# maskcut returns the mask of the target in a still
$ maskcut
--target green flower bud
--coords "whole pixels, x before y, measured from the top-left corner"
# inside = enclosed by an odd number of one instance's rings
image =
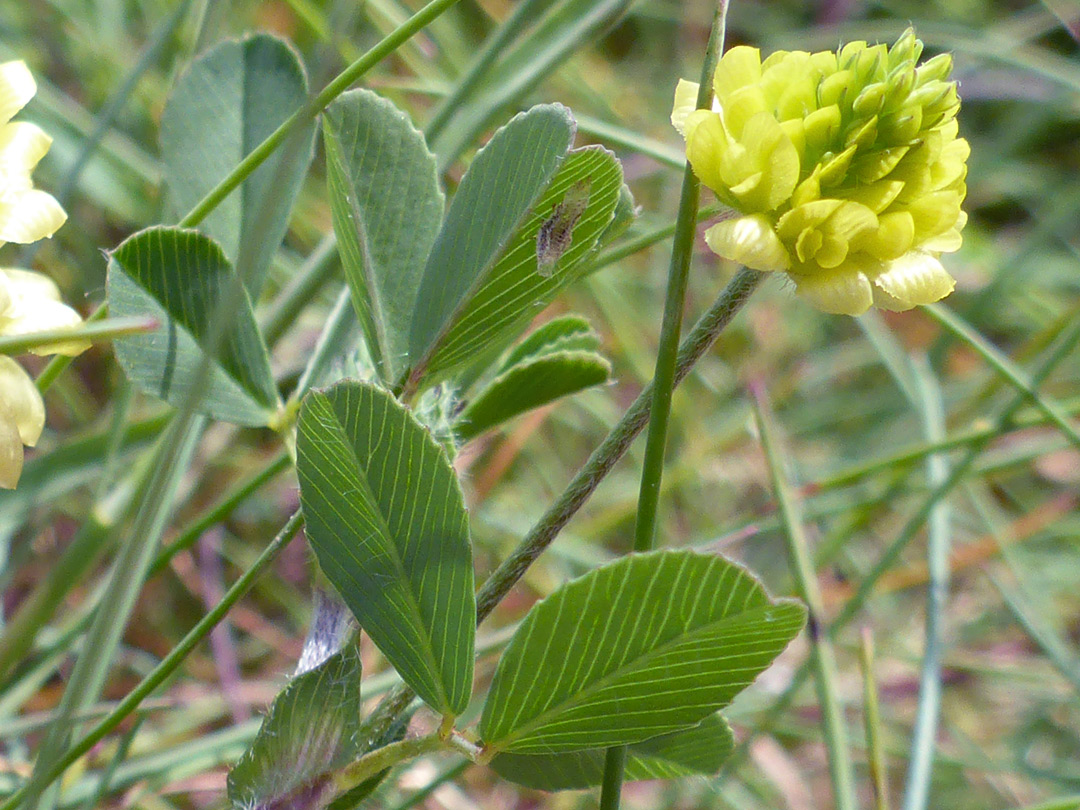
[[[697,85],[680,80],[671,121],[684,136],[688,160],[699,179],[742,216],[723,221],[706,231],[706,242],[715,253],[759,270],[787,272],[799,294],[823,311],[855,315],[873,306],[899,311],[938,300],[951,292],[955,283],[938,260],[941,253],[958,250],[966,217],[962,211],[969,146],[959,135],[955,116],[960,105],[955,82],[947,81],[953,62],[946,53],[917,66],[923,45],[909,28],[892,47],[852,41],[837,52],[775,52],[762,61],[759,50],[741,45],[726,52],[714,72],[715,105],[709,110],[694,110]]]

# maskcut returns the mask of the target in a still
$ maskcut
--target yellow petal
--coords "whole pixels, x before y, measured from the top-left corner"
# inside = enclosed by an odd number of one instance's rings
[[[816,109],[805,116],[805,136],[808,148],[817,158],[835,139],[841,127],[841,114],[837,105],[830,105],[820,109]]]
[[[837,190],[833,192],[839,197],[863,204],[879,215],[898,197],[905,185],[902,180],[882,180],[869,186],[858,186],[848,189]]]
[[[721,114],[725,127],[729,133],[738,140],[743,140],[747,137],[745,133],[746,126],[752,118],[760,113],[765,113],[772,117],[768,110],[765,98],[759,86],[751,85],[737,90],[727,95],[721,102]]]
[[[718,255],[756,270],[766,272],[786,270],[790,265],[789,257],[767,217],[759,214],[720,222],[707,230],[705,235],[706,243]]]
[[[843,99],[854,81],[854,74],[849,70],[839,70],[828,75],[824,78],[819,86],[818,92],[820,103],[822,107],[836,104]]]
[[[955,286],[955,281],[934,255],[921,251],[911,251],[903,256],[888,263],[883,271],[874,277],[875,292],[883,292],[886,296],[876,296],[875,303],[883,308],[901,311],[918,305],[936,302],[950,294]]]
[[[944,53],[931,58],[915,69],[915,73],[919,86],[932,81],[939,81],[943,80],[951,73],[952,67],[952,54]]]
[[[935,190],[947,188],[965,179],[967,167],[966,162],[970,154],[970,146],[966,140],[961,138],[946,143],[943,147],[938,160],[931,167],[931,185]]]
[[[919,249],[935,253],[949,253],[956,252],[962,245],[963,239],[960,228],[953,228],[943,233],[935,236],[919,245]]]
[[[12,302],[12,294],[9,289],[7,276],[0,272],[0,318],[4,315],[10,307]]]
[[[20,60],[0,64],[0,124],[5,124],[23,107],[27,104],[36,92],[36,84],[26,64]]]
[[[843,182],[857,150],[856,146],[850,146],[820,165],[820,182],[828,186],[833,186]]]
[[[29,446],[34,446],[39,438],[43,428],[45,419],[44,403],[33,381],[16,361],[6,355],[0,355],[0,421],[6,421],[16,426],[22,443]]]
[[[791,275],[796,284],[796,292],[816,308],[824,312],[834,314],[859,315],[867,311],[873,303],[873,294],[870,283],[863,272],[846,265],[835,270],[803,275]]]
[[[46,299],[58,302],[62,300],[59,288],[48,276],[37,272],[10,268],[0,270],[5,285],[13,302],[25,301],[30,302]]]
[[[795,253],[796,257],[799,261],[804,263],[809,262],[815,258],[822,245],[824,238],[820,231],[812,228],[808,228],[800,233],[795,243]]]
[[[911,214],[914,220],[917,238],[921,241],[945,232],[954,227],[958,221],[961,213],[962,193],[951,190],[923,194],[908,203],[905,207]]]
[[[849,248],[849,242],[844,239],[840,239],[833,236],[825,236],[821,241],[821,245],[814,258],[818,265],[823,268],[830,269],[839,267],[848,256]]]
[[[725,157],[730,149],[728,136],[718,115],[708,110],[697,110],[690,113],[685,120],[687,158],[700,181],[718,193],[722,193],[727,186],[723,177],[722,168]]]
[[[22,442],[15,424],[0,415],[0,488],[11,490],[15,488],[21,475],[24,451]]]
[[[1,271],[11,295],[11,304],[0,317],[0,335],[25,335],[37,332],[71,328],[82,324],[82,319],[78,312],[61,302],[58,287],[48,278],[38,273],[21,270],[10,269]],[[38,355],[61,354],[76,356],[90,347],[90,342],[83,340],[74,340],[38,346],[30,351]]]
[[[852,162],[851,169],[861,184],[871,184],[886,177],[894,169],[910,149],[906,146],[883,149],[861,157]]]
[[[795,147],[800,157],[801,166],[805,164],[806,148],[806,122],[800,118],[794,118],[779,122],[782,130]]]
[[[763,174],[762,182],[750,193],[739,196],[748,212],[762,212],[772,210],[790,198],[799,178],[800,164],[797,150],[775,119],[768,113],[760,113],[749,120],[744,129],[741,142],[749,151],[753,163]]]
[[[82,318],[75,310],[63,303],[46,300],[40,300],[31,308],[19,311],[15,316],[0,317],[0,334],[12,336],[17,335],[31,335],[38,332],[67,329],[79,326],[82,322]],[[90,348],[91,342],[81,339],[44,344],[30,349],[31,353],[41,356],[56,354],[76,356]]]
[[[821,199],[821,185],[820,181],[821,171],[821,166],[817,165],[813,170],[810,175],[799,183],[793,193],[790,202],[793,209]]]
[[[673,109],[671,115],[671,123],[680,134],[686,137],[686,119],[696,108],[696,101],[700,84],[680,79],[676,88]]]
[[[868,253],[878,260],[885,261],[897,258],[905,254],[912,248],[915,232],[914,222],[909,212],[902,211],[879,215],[876,229],[864,233],[855,239],[852,246],[854,250]]]
[[[27,244],[52,235],[66,220],[66,214],[54,198],[45,192],[31,189],[11,196],[0,203],[0,242],[11,242]]]
[[[757,83],[761,77],[761,61],[759,49],[747,46],[737,46],[726,51],[719,61],[714,74],[714,90],[722,105],[728,94],[742,87]]]
[[[878,218],[871,209],[858,203],[844,200],[824,225],[824,229],[828,235],[838,238],[846,242],[856,238],[878,226]]]
[[[877,134],[877,116],[874,116],[865,121],[859,120],[853,121],[846,132],[843,139],[843,144],[844,148],[852,146],[861,147],[865,147],[874,142]]]
[[[816,227],[824,223],[843,203],[839,200],[826,198],[813,201],[795,208],[781,216],[777,225],[777,231],[782,240],[789,241],[797,238],[800,233],[807,228]]]
[[[28,175],[47,152],[52,142],[51,138],[36,125],[21,121],[8,124],[0,129],[0,171],[9,176]]]

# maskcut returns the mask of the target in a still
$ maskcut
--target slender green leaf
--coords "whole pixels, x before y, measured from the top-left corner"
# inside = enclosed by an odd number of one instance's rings
[[[758,581],[742,568],[720,557],[682,550],[634,554],[597,569],[564,586],[530,610],[499,661],[478,729],[488,751],[555,754],[633,743],[692,726],[725,705],[763,671],[800,630],[806,617],[803,606],[791,600],[771,601]]]
[[[539,309],[547,305],[558,292],[580,277],[587,267],[583,260],[594,251],[601,236],[611,225],[623,186],[621,167],[614,155],[603,148],[593,146],[569,152],[555,177],[490,266],[477,280],[476,286],[462,303],[420,367],[431,383],[493,346],[509,339],[526,325]],[[588,199],[584,209],[574,223],[564,250],[552,266],[542,272],[537,263],[538,235],[562,214],[567,196],[584,186],[588,187]]]
[[[697,774],[714,775],[734,748],[734,740],[730,727],[720,715],[714,713],[696,726],[629,745],[624,779],[631,781],[678,778]],[[606,751],[600,749],[558,754],[499,754],[491,761],[491,766],[502,778],[533,789],[551,791],[588,788],[601,784]]]
[[[508,352],[498,368],[500,373],[526,359],[561,350],[583,350],[590,351],[600,348],[600,338],[592,328],[588,320],[581,316],[573,314],[554,318],[538,327]]]
[[[324,113],[324,134],[331,208],[342,261],[351,292],[372,355],[384,380],[395,381],[407,366],[409,331],[425,262],[439,230],[445,201],[439,186],[434,158],[428,150],[423,137],[404,113],[388,101],[365,89],[342,94]]]
[[[431,354],[465,305],[485,281],[545,189],[549,187],[572,142],[575,126],[569,111],[560,105],[540,105],[511,119],[478,154],[458,188],[425,267],[411,330],[410,357],[414,365],[425,366],[431,361]]]
[[[445,714],[461,714],[471,695],[475,625],[475,601],[467,516],[460,487],[445,453],[413,416],[383,389],[355,382],[344,382],[324,390],[313,391],[305,398],[298,421],[297,466],[308,537],[322,568],[360,624],[409,685],[431,706]]]
[[[355,648],[349,648],[330,657],[317,667],[294,677],[273,702],[252,745],[228,775],[227,791],[230,804],[238,810],[260,810],[264,808],[294,806],[321,806],[316,800],[322,791],[327,773],[350,762],[362,752],[360,687],[361,681],[361,663]]]
[[[599,354],[586,351],[558,351],[526,359],[503,372],[486,386],[469,404],[461,414],[455,428],[460,439],[468,440],[514,417],[560,398],[609,381],[611,364]]]
[[[161,127],[162,157],[170,199],[178,214],[186,213],[232,171],[241,160],[272,133],[307,99],[307,79],[298,55],[287,42],[265,33],[239,40],[224,42],[198,57],[178,81],[163,111]],[[268,267],[286,232],[290,212],[312,157],[315,129],[314,121],[299,135],[295,147],[283,149],[264,163],[205,219],[199,228],[219,241],[230,260],[245,273],[245,282],[253,299],[258,296]],[[264,199],[271,208],[262,213]]]
[[[118,360],[130,379],[143,390],[174,405],[179,405],[197,380],[199,366],[204,356],[203,346],[212,333],[214,312],[234,283],[234,270],[216,242],[196,231],[169,227],[155,227],[138,233],[123,242],[110,256],[108,271],[108,305],[112,316],[149,316],[163,325],[153,332],[117,340],[114,345]],[[210,379],[197,409],[221,420],[243,425],[267,425],[279,405],[266,348],[259,333],[247,295],[240,289],[239,306],[229,311],[218,353],[211,360]]]

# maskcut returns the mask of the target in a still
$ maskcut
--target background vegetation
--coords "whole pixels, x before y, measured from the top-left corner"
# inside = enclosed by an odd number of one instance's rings
[[[1063,340],[1076,340],[1080,315],[1080,60],[1080,9],[1066,0],[897,2],[732,0],[728,42],[816,50],[859,38],[893,41],[910,21],[932,52],[952,50],[962,94],[961,133],[972,142],[964,249],[946,262],[960,283],[947,305],[978,331],[962,336],[931,311],[852,318],[825,316],[800,303],[777,281],[768,282],[675,397],[659,535],[666,546],[711,546],[748,563],[777,595],[793,592],[780,519],[748,389],[768,391],[786,473],[800,498],[829,618],[850,618],[836,636],[840,692],[848,708],[863,806],[872,806],[863,733],[862,638],[871,636],[889,793],[898,801],[909,761],[929,579],[943,589],[942,565],[951,546],[948,593],[930,614],[941,628],[943,713],[930,807],[1022,808],[1080,792],[1079,520],[1080,478],[1080,352],[1060,351],[1036,398],[1003,423],[999,418]],[[140,0],[0,0],[0,59],[25,58],[40,82],[27,114],[56,138],[36,182],[64,200],[70,223],[38,251],[3,247],[4,266],[32,266],[56,277],[69,300],[87,314],[104,298],[105,251],[144,225],[175,219],[160,188],[159,121],[168,89],[191,56],[214,42],[252,30],[272,30],[292,40],[322,83],[420,6],[411,0],[231,2]],[[534,101],[560,101],[576,111],[581,140],[616,148],[642,212],[618,257],[550,308],[587,314],[602,337],[617,383],[524,417],[460,457],[482,578],[525,532],[652,375],[669,243],[633,251],[633,239],[673,223],[681,175],[679,138],[667,122],[675,80],[697,77],[712,9],[705,0],[642,0],[603,36],[591,36],[535,86],[526,81],[499,115]],[[106,344],[84,355],[50,389],[48,431],[15,493],[0,493],[0,581],[8,618],[47,584],[53,611],[28,651],[0,642],[0,791],[25,774],[77,653],[86,609],[132,517],[111,485],[141,462],[163,406],[132,393]],[[262,711],[294,666],[312,608],[312,555],[297,541],[170,681],[67,778],[62,806],[204,807],[220,804],[227,766],[247,747]],[[252,562],[298,503],[295,476],[273,461],[277,445],[269,433],[217,425],[204,434],[178,487],[165,543],[182,543],[146,584],[106,681],[106,701],[120,699],[158,662]],[[744,743],[719,779],[628,785],[624,807],[808,808],[828,806],[830,793],[815,694],[807,684],[774,710],[807,652],[803,638],[728,713]],[[643,443],[639,442],[482,632],[477,646],[497,649],[506,627],[560,582],[630,548]],[[465,0],[365,78],[423,125],[490,30],[516,5],[506,0]],[[591,807],[592,794],[534,794],[448,760],[433,760],[390,779],[379,795],[385,808],[438,781],[426,806],[450,808]],[[320,151],[262,299],[265,320],[331,225]],[[309,307],[287,319],[272,356],[276,375],[286,381],[301,370],[342,282],[330,274]],[[732,272],[702,247],[691,276],[690,316],[700,312]],[[197,523],[226,492],[248,480],[259,486],[229,514]],[[924,530],[935,486],[960,468],[947,487],[947,518]],[[488,122],[477,116],[443,134],[475,145]],[[373,650],[365,648],[366,696],[387,683]],[[527,53],[505,75],[526,78],[541,56]],[[493,661],[481,658],[477,674],[489,678]],[[450,188],[465,163],[447,167]]]

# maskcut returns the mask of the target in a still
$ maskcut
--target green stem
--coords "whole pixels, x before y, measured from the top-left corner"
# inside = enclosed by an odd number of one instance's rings
[[[869,774],[874,794],[874,810],[889,810],[888,785],[884,746],[881,737],[881,724],[878,694],[874,669],[873,639],[869,628],[864,628],[860,638],[859,658],[863,676],[864,709],[863,710]]]
[[[14,355],[26,353],[38,348],[75,341],[101,341],[129,335],[153,331],[160,326],[155,319],[144,317],[127,317],[81,324],[76,327],[33,332],[24,334],[0,336],[0,355]]]
[[[673,247],[653,384],[653,395],[638,502],[634,549],[639,552],[652,549],[662,478],[667,432],[669,422],[690,263],[693,253],[700,184],[688,163],[684,170],[680,203],[676,220]],[[727,0],[719,0],[715,7],[713,23],[702,69],[696,105],[698,109],[709,108],[712,102],[712,79],[724,42],[726,22]]]
[[[968,451],[942,483],[930,491],[915,515],[906,523],[897,539],[889,546],[873,568],[862,580],[858,589],[829,627],[829,637],[834,638],[858,614],[871,595],[877,582],[892,566],[929,517],[937,503],[947,496],[994,437],[1005,431],[1014,421],[1016,414],[1027,400],[1027,394],[1020,394],[997,416],[990,430],[970,443]],[[804,662],[795,673],[789,685],[723,765],[723,773],[729,773],[740,765],[757,737],[768,730],[779,716],[788,708],[809,674],[809,664]],[[1080,319],[1073,322],[1059,339],[1057,344],[1031,376],[1031,388],[1036,389],[1080,341]]]
[[[386,769],[403,762],[431,752],[448,748],[448,744],[436,734],[423,737],[403,740],[386,745],[365,755],[333,774],[327,787],[333,796],[341,796]]]
[[[477,593],[478,620],[482,621],[504,597],[583,505],[645,427],[650,417],[654,387],[651,382],[642,391],[564,490],[514,550],[487,580]],[[680,346],[674,379],[675,386],[680,383],[748,300],[766,274],[743,267],[720,294],[716,301],[694,326]]]
[[[69,767],[88,752],[137,708],[141,702],[159,686],[176,670],[195,647],[210,633],[237,601],[247,593],[257,578],[289,543],[303,525],[303,514],[298,510],[289,519],[277,535],[246,572],[231,586],[217,606],[207,613],[152,671],[119,703],[115,709],[41,775],[40,787],[44,787],[56,780]],[[15,792],[0,806],[0,810],[14,810],[25,798],[29,790],[29,784]]]
[[[808,626],[810,641],[810,663],[814,670],[818,698],[822,711],[821,720],[835,802],[836,810],[857,810],[854,773],[843,710],[837,691],[837,670],[833,648],[826,634],[822,632],[826,625],[823,600],[816,574],[808,549],[801,516],[784,469],[774,418],[763,387],[755,385],[752,389],[756,418],[780,513],[797,590],[808,609]]]
[[[693,255],[700,195],[700,183],[688,161],[684,167],[679,207],[676,216],[673,244],[653,381],[653,394],[638,498],[633,550],[640,552],[651,550],[654,545],[669,423],[690,265]],[[712,105],[712,77],[724,45],[728,0],[718,0],[702,67],[696,104],[699,110]],[[600,810],[618,810],[627,755],[627,746],[617,746],[607,750],[600,799]]]
[[[925,630],[925,648],[920,674],[919,698],[911,745],[911,753],[902,810],[926,810],[935,755],[937,733],[940,719],[942,685],[941,678],[943,651],[942,625],[948,594],[950,539],[950,517],[947,503],[942,499],[929,514],[927,553],[928,579]],[[945,417],[941,391],[925,358],[919,358],[923,361],[916,366],[915,385],[925,436],[928,441],[939,441],[944,435]],[[927,459],[927,481],[932,487],[940,484],[948,477],[948,463],[939,453]]]
[[[618,810],[619,807],[627,757],[627,746],[623,745],[610,748],[606,751],[599,806],[599,810]]]
[[[268,461],[260,462],[260,469],[230,489],[222,498],[185,528],[180,531],[175,540],[159,553],[150,567],[148,576],[153,576],[164,570],[178,553],[191,547],[208,529],[224,520],[245,500],[291,466],[291,458],[287,451],[282,450]]]
[[[50,771],[68,743],[72,733],[70,717],[95,701],[104,685],[112,658],[134,606],[155,548],[164,529],[183,476],[196,449],[203,422],[193,418],[177,420],[162,438],[150,464],[151,472],[141,492],[138,510],[127,539],[122,545],[110,572],[103,596],[91,623],[86,639],[61,698],[57,719],[41,744],[27,788],[32,805],[52,780],[43,775]]]
[[[45,393],[55,381],[73,362],[74,357],[65,355],[56,355],[48,363],[35,380],[35,384],[40,393]],[[85,319],[84,326],[103,320],[108,316],[107,304],[102,303],[92,314]]]

